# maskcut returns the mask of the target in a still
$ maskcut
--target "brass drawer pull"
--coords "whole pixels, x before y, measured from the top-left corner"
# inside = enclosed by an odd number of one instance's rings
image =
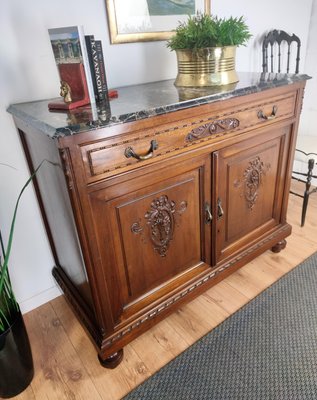
[[[132,147],[128,147],[126,148],[124,153],[127,158],[133,157],[137,159],[138,160],[146,160],[152,158],[154,154],[154,150],[158,149],[158,144],[156,140],[152,140],[150,146],[150,148],[148,152],[144,154],[136,154]]]
[[[206,202],[205,205],[205,224],[209,225],[212,221],[212,216],[210,208],[210,204]]]
[[[268,116],[264,114],[262,110],[259,110],[257,116],[258,114],[258,118],[264,120],[272,120],[276,118],[277,110],[277,106],[275,105],[274,104],[271,115]]]
[[[224,210],[223,210],[222,206],[221,202],[222,203],[220,198],[218,198],[217,205],[218,210],[217,213],[217,219],[221,219],[222,218],[224,214]]]

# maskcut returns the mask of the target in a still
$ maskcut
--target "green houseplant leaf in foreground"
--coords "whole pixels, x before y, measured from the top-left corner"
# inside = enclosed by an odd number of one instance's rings
[[[23,391],[28,387],[32,380],[34,375],[34,368],[31,348],[21,311],[13,292],[8,270],[8,265],[11,251],[15,225],[19,203],[24,192],[33,179],[45,161],[53,165],[58,165],[44,159],[28,179],[20,192],[16,201],[10,228],[8,242],[6,250],[0,233],[0,334],[0,398],[10,398],[15,396]]]
[[[4,246],[1,234],[0,233],[0,238],[2,257],[0,257],[0,334],[6,331],[12,323],[17,313],[19,313],[20,309],[13,292],[8,270],[8,264],[11,252],[14,231],[18,208],[21,198],[25,190],[33,179],[45,161],[55,166],[55,164],[47,160],[43,160],[28,179],[19,193],[15,206],[11,223],[7,247]]]

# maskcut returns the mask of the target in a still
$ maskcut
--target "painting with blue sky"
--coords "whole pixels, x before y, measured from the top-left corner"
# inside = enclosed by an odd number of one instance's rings
[[[148,7],[150,15],[181,15],[185,14],[187,15],[191,14],[195,14],[195,0],[147,0]]]

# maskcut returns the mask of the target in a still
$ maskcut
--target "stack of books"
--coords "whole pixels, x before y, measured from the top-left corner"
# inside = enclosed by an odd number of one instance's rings
[[[69,110],[83,106],[90,103],[92,107],[96,107],[105,110],[109,107],[109,97],[117,97],[117,91],[114,90],[108,91],[105,67],[101,40],[95,40],[93,35],[84,35],[83,27],[76,26],[61,28],[49,29],[49,33],[55,59],[59,73],[61,84],[61,90],[60,94],[65,100],[49,103],[49,109],[56,110]]]

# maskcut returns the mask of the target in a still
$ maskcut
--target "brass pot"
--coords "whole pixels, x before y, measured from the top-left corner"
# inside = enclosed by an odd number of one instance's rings
[[[175,86],[184,87],[215,86],[226,85],[237,82],[239,81],[235,68],[235,62],[236,46],[226,46],[224,47],[219,47],[196,49],[180,49],[176,50],[178,69],[178,74],[175,82]]]
[[[234,90],[237,86],[237,82],[226,85],[212,86],[189,87],[181,86],[177,86],[177,89],[180,101],[184,101],[213,95],[222,93]]]

